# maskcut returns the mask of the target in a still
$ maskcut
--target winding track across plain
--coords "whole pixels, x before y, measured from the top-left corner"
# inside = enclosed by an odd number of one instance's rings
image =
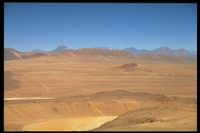
[[[42,97],[48,97],[49,91],[50,93],[50,88],[43,83],[37,78],[34,76],[27,75],[29,76],[35,79],[36,79],[36,81],[46,88],[46,90],[42,95]],[[57,77],[57,72],[57,71],[53,73],[55,74],[53,74],[49,77],[54,76],[55,77],[57,81],[56,86],[51,89],[55,89],[58,85],[60,79]]]
[[[38,82],[43,85],[46,89],[46,91],[42,94],[42,98],[43,97],[47,97],[48,92],[50,91],[49,87],[48,87],[43,83],[39,80],[38,80],[39,79],[34,76],[30,76],[37,80],[37,83]],[[45,95],[46,95],[47,96],[45,96]]]

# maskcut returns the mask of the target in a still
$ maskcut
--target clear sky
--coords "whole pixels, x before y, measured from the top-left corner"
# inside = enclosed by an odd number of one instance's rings
[[[134,47],[137,49],[143,49],[152,50],[162,46],[166,46],[172,49],[178,49],[183,48],[187,50],[197,50],[197,3],[172,3],[174,4],[166,3],[161,4],[145,3],[104,3],[4,3],[4,47],[6,48],[10,47],[23,52],[27,51],[31,51],[34,49],[49,51],[54,49],[60,45],[64,45],[72,49],[76,49],[86,47],[99,47],[103,46],[121,49],[128,47]]]

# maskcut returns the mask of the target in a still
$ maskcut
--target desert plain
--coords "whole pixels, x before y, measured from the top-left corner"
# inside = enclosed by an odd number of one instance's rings
[[[95,57],[89,56],[70,56],[70,57],[58,55],[59,56],[44,56],[36,58],[4,61],[4,131],[96,131],[197,131],[197,65],[196,61],[160,61],[145,59],[147,60],[99,56]]]

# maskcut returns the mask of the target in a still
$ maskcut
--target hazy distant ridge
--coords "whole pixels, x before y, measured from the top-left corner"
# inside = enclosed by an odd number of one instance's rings
[[[154,50],[149,50],[143,49],[139,50],[133,47],[129,47],[131,48],[126,48],[123,50],[130,52],[134,54],[142,54],[146,53],[157,54],[167,54],[175,56],[187,56],[195,58],[198,56],[195,54],[195,51],[191,52],[184,49],[182,49],[174,50],[167,47],[161,47]]]
[[[30,52],[33,52],[42,53],[46,51],[35,49]]]
[[[35,49],[30,52],[32,52],[42,53],[47,52],[60,53],[65,51],[69,51],[73,49],[70,49],[64,45],[61,45],[59,46],[55,49],[51,51],[47,51],[36,49]]]

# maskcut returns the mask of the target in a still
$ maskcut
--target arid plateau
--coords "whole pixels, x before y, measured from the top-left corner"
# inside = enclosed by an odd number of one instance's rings
[[[180,57],[164,55],[151,55],[146,54],[134,56],[130,58],[123,56],[118,57],[120,52],[115,55],[104,56],[104,54],[99,55],[83,54],[84,50],[78,50],[60,54],[48,54],[40,56],[35,55],[22,59],[4,61],[4,131],[97,131],[197,131],[197,63],[196,59],[184,57]]]

